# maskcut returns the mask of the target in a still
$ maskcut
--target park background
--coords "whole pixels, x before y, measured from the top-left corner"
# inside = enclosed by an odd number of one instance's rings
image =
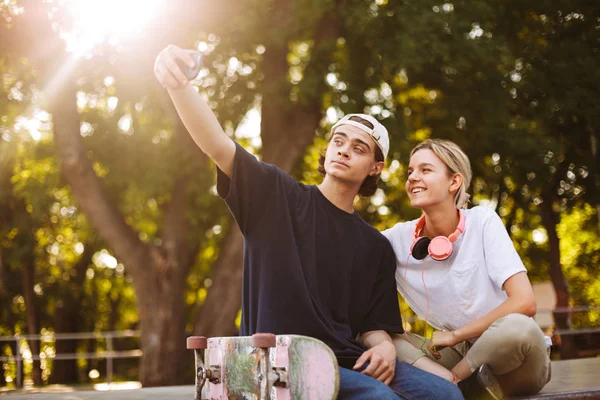
[[[193,143],[152,71],[155,57],[169,44],[204,51],[203,69],[195,83],[229,134],[265,161],[275,164],[307,184],[320,182],[316,166],[330,126],[345,113],[364,112],[377,117],[391,133],[391,153],[377,193],[355,203],[363,218],[381,230],[420,214],[410,207],[404,188],[409,150],[428,137],[452,139],[467,152],[473,165],[472,204],[492,207],[501,217],[534,282],[550,290],[545,330],[554,340],[554,359],[600,355],[597,332],[600,322],[600,3],[587,0],[522,1],[340,0],[2,0],[0,6],[0,337],[18,339],[0,342],[0,387],[13,388],[20,373],[26,385],[87,384],[105,380],[106,358],[59,360],[58,354],[87,354],[107,351],[107,339],[54,340],[59,334],[89,332],[141,332],[110,343],[111,350],[136,351],[143,356],[114,360],[114,380],[138,380],[145,386],[193,383],[193,356],[184,349],[186,335],[236,335],[241,303],[242,238],[226,208],[215,192],[215,168]],[[428,329],[401,303],[413,331]],[[44,335],[44,341],[19,339],[23,335]],[[15,355],[26,358],[18,372]]]

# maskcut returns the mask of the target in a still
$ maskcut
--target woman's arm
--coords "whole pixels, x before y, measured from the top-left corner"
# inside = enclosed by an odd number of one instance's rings
[[[518,313],[532,317],[536,312],[536,301],[531,284],[527,276],[526,272],[520,272],[506,279],[504,287],[508,297],[503,303],[480,318],[462,327],[450,332],[440,331],[436,331],[432,336],[429,347],[431,352],[435,355],[440,348],[452,346],[467,340],[479,337],[497,320],[509,314]]]
[[[478,337],[494,323],[498,319],[512,313],[519,313],[531,317],[535,315],[537,307],[535,298],[532,287],[527,276],[526,272],[521,272],[509,277],[503,285],[508,297],[504,302],[484,316],[454,331],[459,343],[460,342]]]

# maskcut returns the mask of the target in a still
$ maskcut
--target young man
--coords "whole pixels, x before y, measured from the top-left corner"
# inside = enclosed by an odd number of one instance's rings
[[[258,332],[307,335],[321,340],[332,348],[340,364],[340,398],[381,399],[414,398],[463,398],[456,386],[445,380],[396,360],[395,348],[388,333],[403,333],[395,288],[395,260],[392,249],[385,237],[363,220],[353,208],[353,201],[361,189],[372,192],[383,167],[389,144],[387,130],[373,118],[365,115],[346,116],[333,127],[331,139],[322,162],[323,182],[318,186],[303,185],[272,165],[260,162],[226,135],[212,112],[186,79],[177,62],[193,67],[195,63],[188,52],[175,46],[169,46],[156,58],[155,71],[158,80],[168,91],[183,122],[197,144],[218,166],[218,192],[228,205],[244,236],[244,261],[241,336]],[[356,338],[360,335],[368,351]]]

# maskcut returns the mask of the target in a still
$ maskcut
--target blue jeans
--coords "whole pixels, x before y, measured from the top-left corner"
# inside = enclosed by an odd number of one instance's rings
[[[352,370],[340,367],[340,384],[339,399],[375,399],[379,400],[388,399],[403,399],[408,400],[433,399],[456,400],[463,399],[462,393],[456,385],[444,379],[424,371],[404,362],[396,361],[395,377],[389,386],[371,377]]]

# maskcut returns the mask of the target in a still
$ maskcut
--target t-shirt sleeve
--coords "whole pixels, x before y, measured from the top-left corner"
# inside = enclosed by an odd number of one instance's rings
[[[361,333],[377,330],[383,330],[392,333],[403,333],[402,323],[400,313],[396,288],[395,273],[396,266],[395,257],[391,246],[387,240],[382,241],[383,253],[378,270],[378,274],[369,303],[368,313]]]
[[[484,219],[482,229],[484,253],[488,273],[492,280],[498,287],[502,288],[506,280],[517,273],[527,271],[511,240],[501,219],[493,210],[489,209],[484,214]]]
[[[274,202],[278,203],[286,200],[286,187],[296,183],[293,179],[273,165],[258,161],[255,156],[249,153],[240,145],[236,142],[236,151],[231,179],[217,167],[217,190],[220,197],[224,199],[244,235],[248,234],[253,228],[257,226],[269,205]]]

